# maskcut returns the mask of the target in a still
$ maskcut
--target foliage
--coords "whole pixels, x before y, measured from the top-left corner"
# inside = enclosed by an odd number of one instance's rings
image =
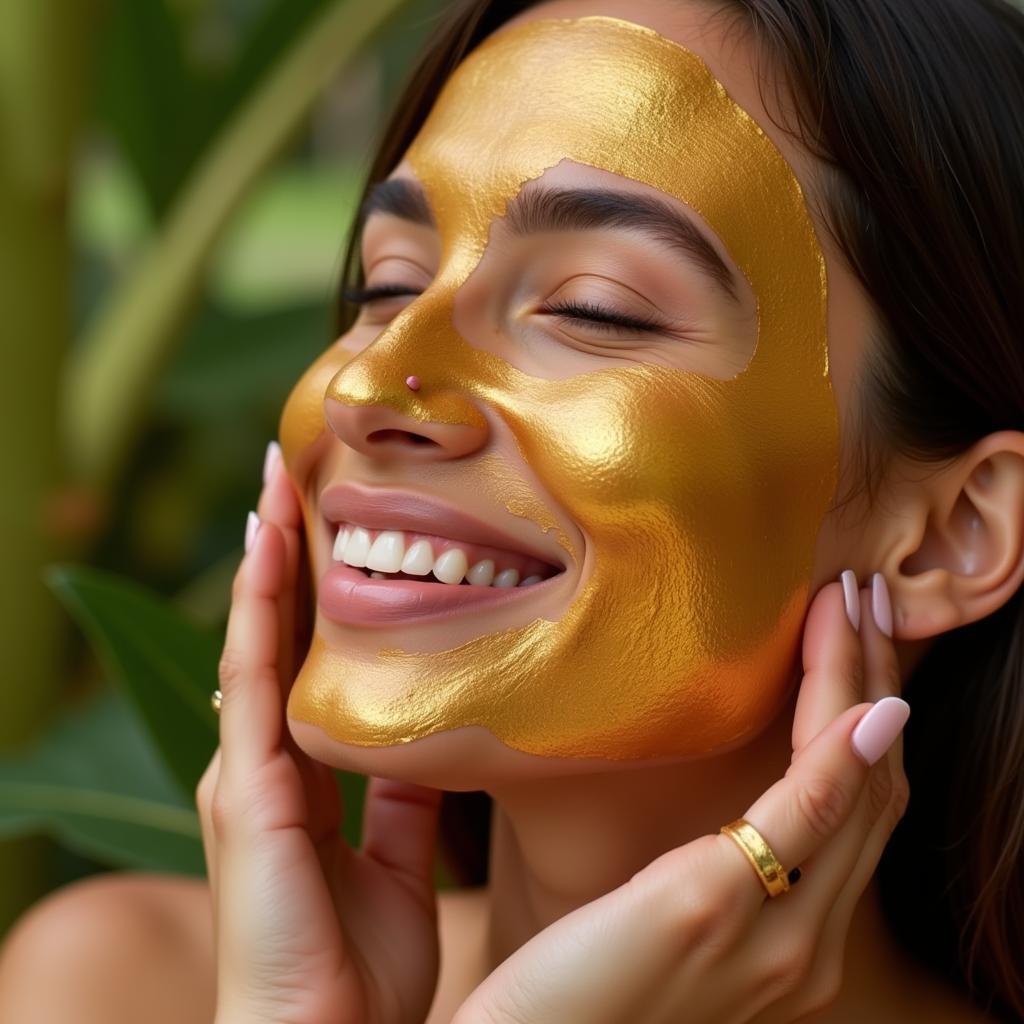
[[[63,437],[18,413],[6,434],[28,472],[64,466],[65,482],[46,500],[52,544],[28,547],[16,524],[4,533],[9,594],[26,594],[48,582],[72,616],[54,616],[4,641],[30,653],[9,663],[37,665],[46,679],[0,679],[27,732],[48,711],[53,724],[24,749],[0,754],[0,838],[43,831],[101,867],[143,867],[199,873],[203,864],[193,805],[193,787],[217,740],[209,702],[246,510],[255,504],[264,449],[292,384],[331,337],[331,287],[373,135],[440,0],[108,0],[93,0],[77,20],[55,16],[58,0],[48,6],[4,14],[0,101],[12,116],[0,126],[0,208],[18,213],[18,235],[8,217],[8,294],[45,317],[20,333],[33,339],[17,379],[27,407],[62,419]],[[364,780],[338,772],[349,841],[358,842]],[[24,857],[0,882],[0,893],[30,891]],[[75,476],[81,444],[93,444],[85,461],[103,472]],[[74,295],[72,311],[53,297]],[[42,155],[4,166],[16,154]],[[74,621],[91,645],[83,651]],[[0,931],[8,921],[0,898]]]
[[[78,851],[109,865],[198,874],[203,873],[203,855],[193,793],[217,743],[217,724],[210,703],[221,645],[219,632],[194,625],[163,598],[132,581],[82,566],[53,566],[48,580],[89,638],[117,693],[106,690],[60,718],[37,745],[27,752],[0,760],[0,836],[45,830]],[[363,778],[338,771],[339,791],[346,811],[345,836],[357,845],[365,785]]]
[[[0,835],[7,836],[42,830],[79,851],[113,866],[198,874],[203,872],[203,857],[197,811],[168,774],[138,720],[125,700],[107,689],[83,706],[62,716],[41,742],[26,754],[0,759]]]

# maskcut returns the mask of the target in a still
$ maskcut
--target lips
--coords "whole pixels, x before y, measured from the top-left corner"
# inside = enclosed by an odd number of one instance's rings
[[[567,568],[563,557],[513,535],[490,523],[485,522],[432,496],[394,489],[370,488],[350,483],[329,486],[320,495],[320,510],[331,524],[352,523],[374,530],[401,530],[432,534],[452,539],[521,553],[548,563],[561,571]]]
[[[331,530],[340,523],[356,524],[370,530],[401,530],[409,534],[423,533],[451,540],[465,550],[474,545],[525,555],[551,568],[552,574],[539,582],[511,588],[451,584],[399,577],[396,573],[382,579],[369,578],[363,570],[332,560],[321,577],[317,600],[323,614],[335,623],[363,628],[413,625],[427,621],[442,621],[453,615],[489,611],[534,600],[537,591],[562,586],[567,579],[561,557],[443,502],[438,498],[406,491],[368,487],[347,483],[325,488],[320,497],[320,509]]]

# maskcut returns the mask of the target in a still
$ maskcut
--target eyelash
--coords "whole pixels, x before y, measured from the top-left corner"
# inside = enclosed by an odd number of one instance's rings
[[[613,333],[616,329],[652,333],[664,330],[664,326],[652,318],[627,315],[597,304],[585,302],[569,302],[542,307],[542,312],[556,317],[563,322],[582,322],[597,330]],[[343,299],[353,305],[361,306],[381,299],[421,294],[408,286],[386,284],[370,288],[360,289],[347,288],[343,290]]]

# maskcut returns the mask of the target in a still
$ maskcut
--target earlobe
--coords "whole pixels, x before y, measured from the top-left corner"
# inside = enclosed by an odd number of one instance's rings
[[[1024,432],[1003,431],[990,434],[938,471],[912,483],[903,483],[905,514],[891,520],[892,539],[883,567],[893,597],[895,639],[923,640],[987,617],[1004,604],[1024,582]]]

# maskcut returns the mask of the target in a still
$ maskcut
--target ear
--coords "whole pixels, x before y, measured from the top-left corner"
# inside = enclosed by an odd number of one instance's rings
[[[895,490],[897,514],[883,524],[877,558],[891,590],[895,639],[922,640],[983,618],[1000,608],[1020,587],[1024,578],[1024,432],[1004,431],[990,434],[935,472],[915,480],[903,479]]]

